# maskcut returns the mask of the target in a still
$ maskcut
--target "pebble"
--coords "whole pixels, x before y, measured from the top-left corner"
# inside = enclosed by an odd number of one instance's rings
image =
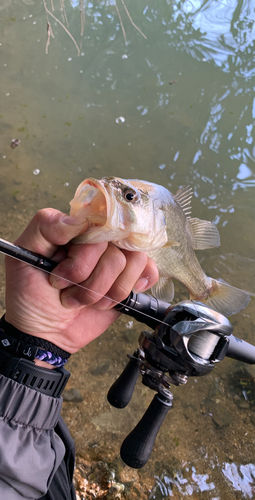
[[[96,376],[100,375],[104,375],[108,370],[110,365],[108,364],[110,363],[103,363],[95,367],[90,370],[91,375]]]
[[[75,389],[65,390],[63,393],[63,400],[66,402],[82,402],[84,399],[81,394],[79,390],[74,388]]]
[[[241,409],[249,409],[250,407],[249,402],[247,401],[242,400],[238,402],[238,407]]]
[[[229,411],[219,404],[218,403],[217,408],[215,408],[212,415],[212,419],[216,427],[221,428],[229,426],[232,422],[232,417]]]
[[[14,196],[15,201],[19,202],[23,202],[26,198],[24,194],[18,193],[17,192]]]

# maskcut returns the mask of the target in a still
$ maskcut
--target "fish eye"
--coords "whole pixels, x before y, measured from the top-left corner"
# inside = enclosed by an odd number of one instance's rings
[[[126,189],[123,194],[124,194],[124,199],[125,197],[126,201],[130,202],[135,201],[135,200],[137,197],[136,192],[134,192],[134,191],[130,189]]]

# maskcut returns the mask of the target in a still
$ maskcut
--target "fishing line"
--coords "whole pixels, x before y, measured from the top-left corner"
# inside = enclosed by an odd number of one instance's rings
[[[106,295],[101,294],[85,286],[62,277],[58,275],[53,271],[49,271],[45,269],[40,268],[36,265],[30,262],[26,262],[20,258],[16,256],[8,254],[8,256],[12,258],[30,266],[39,271],[43,271],[45,273],[50,275],[51,273],[54,277],[58,278],[63,279],[72,285],[93,293],[99,297],[100,299],[102,298],[106,298],[110,300],[117,305],[121,305],[124,307],[127,305],[123,303],[118,301],[117,301]],[[155,320],[156,319],[152,316],[148,314],[141,311],[139,311],[139,315]],[[166,326],[169,326],[169,324],[161,320],[157,320],[158,324],[162,324]],[[0,253],[4,253],[7,255],[4,251],[0,249]],[[195,337],[196,335],[199,339],[199,335],[194,334]],[[57,267],[58,263],[56,263]],[[195,303],[194,306],[196,307]],[[171,305],[170,303],[169,306]]]
[[[52,275],[57,278],[61,279],[65,279],[66,282],[73,286],[77,286],[77,287],[93,293],[100,298],[106,298],[115,304],[123,307],[123,310],[119,309],[119,312],[129,315],[138,321],[142,322],[140,316],[153,320],[153,324],[155,328],[155,320],[157,325],[162,324],[169,328],[169,324],[161,319],[165,312],[170,306],[169,302],[158,303],[159,309],[155,316],[154,306],[152,306],[152,310],[154,310],[154,314],[153,316],[143,311],[143,293],[140,294],[140,298],[141,302],[139,302],[139,293],[135,295],[134,299],[130,296],[126,297],[124,303],[95,291],[79,283],[76,283],[67,278],[63,278],[55,273],[54,270],[57,266],[59,264],[41,255],[32,252],[22,247],[16,245],[0,238],[0,252],[39,270]],[[194,332],[192,336],[193,347],[197,348],[197,344],[194,342],[196,337],[199,343],[199,351],[200,353],[201,342],[206,345],[209,344],[208,339],[201,339],[201,334],[203,333],[202,330],[199,334]],[[198,307],[193,300],[193,308],[199,312]],[[153,328],[151,324],[144,321],[147,325]],[[139,317],[135,314],[130,313],[134,310],[134,313],[138,313]],[[135,303],[131,306],[132,300]],[[217,336],[213,339],[217,341]],[[154,298],[148,294],[148,297]],[[138,304],[138,309],[135,308]]]
[[[45,273],[50,275],[51,274],[55,277],[62,279],[63,279],[72,285],[93,293],[99,297],[100,299],[102,298],[106,298],[108,299],[117,305],[121,305],[124,307],[127,305],[123,303],[113,299],[112,298],[95,291],[78,283],[76,283],[66,278],[64,278],[58,275],[52,271],[48,271],[44,269],[40,269],[35,265],[31,263],[26,263],[17,257],[12,256],[8,256],[11,257],[30,266],[39,271],[43,271]],[[148,315],[148,314],[141,311],[139,311],[140,314],[151,319],[156,319],[152,316]],[[158,319],[158,323],[165,324],[163,325],[170,326],[166,323]],[[60,292],[64,289],[59,289],[59,293]]]

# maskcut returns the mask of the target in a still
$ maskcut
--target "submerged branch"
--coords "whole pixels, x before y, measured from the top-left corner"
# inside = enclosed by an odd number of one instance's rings
[[[125,44],[126,45],[127,45],[126,34],[122,20],[117,4],[116,0],[115,1],[115,5],[116,9],[120,22],[124,38]]]
[[[121,0],[122,3],[124,8],[125,8],[127,14],[131,23],[145,39],[147,39],[146,35],[140,30],[134,22],[125,4],[124,0]]]
[[[50,44],[50,39],[51,37],[54,38],[54,34],[53,34],[51,26],[49,21],[47,21],[47,35],[46,48],[45,50],[47,55],[48,53],[48,48]]]
[[[46,2],[48,0],[43,0],[43,3],[47,18],[47,33],[46,50],[46,54],[48,54],[48,49],[50,42],[51,37],[55,38],[54,37],[50,22],[49,21],[49,16],[51,16],[66,32],[73,42],[76,48],[79,56],[81,52],[82,37],[83,38],[85,22],[85,0],[79,0],[80,19],[81,27],[80,34],[81,38],[80,49],[75,39],[68,29],[68,21],[65,8],[65,0],[59,0],[60,9],[63,23],[48,9]],[[147,39],[146,35],[140,30],[133,20],[127,7],[124,0],[120,0],[125,11],[131,23],[138,32],[146,39]],[[117,4],[117,0],[114,0],[114,4],[117,12],[124,39],[125,44],[127,47],[127,40],[126,33],[122,19],[120,11]],[[51,8],[54,12],[54,5],[53,0],[49,0],[51,1]]]
[[[68,22],[67,18],[66,13],[64,2],[64,0],[60,0],[60,8],[62,16],[63,22],[65,22],[66,26],[68,26]]]
[[[80,50],[76,41],[69,31],[61,21],[51,13],[47,7],[46,2],[46,0],[43,0],[45,10],[48,18],[48,15],[50,15],[56,22],[60,24],[60,25],[66,32],[73,42],[76,47],[79,56],[80,54]],[[48,48],[49,44],[48,39],[47,40],[46,48]],[[47,29],[50,24],[48,21],[47,25]],[[50,34],[52,35],[52,29]]]
[[[85,18],[85,0],[79,0],[80,13],[81,21],[81,32],[80,34],[82,38],[84,32]]]

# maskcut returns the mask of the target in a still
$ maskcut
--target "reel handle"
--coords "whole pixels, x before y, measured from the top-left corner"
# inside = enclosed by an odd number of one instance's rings
[[[133,355],[130,359],[127,365],[120,376],[118,378],[113,384],[109,390],[107,396],[108,401],[113,407],[118,408],[125,408],[131,399],[134,389],[136,383],[139,376],[140,372],[137,360],[138,360],[138,353],[136,350]]]
[[[122,444],[120,454],[123,461],[130,467],[137,469],[141,468],[146,464],[150,457],[157,434],[169,410],[172,406],[172,394],[168,391],[163,390],[162,393],[167,391],[168,395],[166,398],[163,394],[156,394],[145,413],[137,425],[125,439]]]

